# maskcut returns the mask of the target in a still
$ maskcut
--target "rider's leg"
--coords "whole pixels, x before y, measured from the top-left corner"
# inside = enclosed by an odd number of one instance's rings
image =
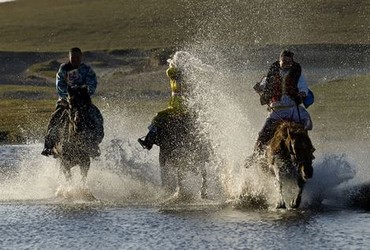
[[[265,148],[268,143],[273,137],[277,127],[280,121],[275,119],[269,118],[267,118],[263,127],[259,133],[258,136],[257,141],[255,145],[254,152],[262,153],[265,149]]]
[[[245,167],[248,167],[256,161],[264,152],[268,143],[273,137],[276,129],[280,121],[269,117],[266,120],[264,125],[258,135],[257,141],[256,141],[252,155],[248,157],[247,158],[245,162]]]
[[[58,130],[58,126],[60,123],[61,118],[66,107],[61,105],[58,105],[58,103],[57,103],[57,107],[55,111],[52,115],[48,125],[47,133],[45,137],[44,148],[41,154],[45,156],[48,156],[52,154],[52,150],[54,146],[58,139],[58,135],[57,130]]]
[[[158,130],[166,123],[169,118],[169,116],[173,113],[173,109],[172,108],[168,108],[158,113],[157,114],[154,118],[150,126],[148,127],[149,131],[144,140],[140,138],[139,137],[138,141],[143,148],[150,150],[154,144],[158,145],[159,141],[159,134]]]
[[[310,115],[306,109],[300,105],[293,109],[294,115],[293,117],[295,122],[303,124],[305,129],[308,130],[312,130],[313,126],[313,124]],[[299,112],[298,113],[297,108],[299,108]]]

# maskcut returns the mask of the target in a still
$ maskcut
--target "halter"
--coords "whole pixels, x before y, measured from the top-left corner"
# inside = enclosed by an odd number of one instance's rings
[[[289,143],[289,147],[288,149],[292,163],[295,167],[297,167],[301,164],[305,162],[303,161],[298,161],[297,159],[297,155],[295,151],[295,147],[291,144],[293,143]]]
[[[291,142],[290,141],[288,149],[292,164],[296,167],[298,168],[300,165],[305,163],[306,161],[304,160],[298,161],[297,154],[295,148]]]

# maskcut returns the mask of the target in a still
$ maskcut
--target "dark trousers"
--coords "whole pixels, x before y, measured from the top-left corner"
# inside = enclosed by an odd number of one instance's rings
[[[59,134],[58,130],[59,130],[64,120],[63,117],[68,115],[67,110],[69,106],[62,105],[58,102],[55,110],[51,116],[46,133],[44,147],[50,149],[52,149],[59,140]],[[93,132],[91,135],[92,141],[98,144],[103,140],[104,135],[103,118],[100,111],[96,106],[92,104],[89,109],[89,114],[94,122],[93,123]]]
[[[258,152],[263,152],[265,149],[268,143],[273,137],[276,130],[280,122],[280,120],[278,120],[269,118],[267,119],[266,119],[265,123],[258,135],[257,141],[254,150]]]
[[[51,116],[48,126],[47,131],[45,138],[44,148],[52,149],[54,147],[55,143],[59,141],[58,135],[59,137],[58,130],[59,126],[57,126],[61,123],[62,117],[66,108],[65,107],[57,106],[56,110],[55,110]]]

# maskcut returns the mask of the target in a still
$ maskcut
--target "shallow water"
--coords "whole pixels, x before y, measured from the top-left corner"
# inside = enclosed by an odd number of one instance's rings
[[[172,196],[161,189],[158,161],[158,147],[148,151],[141,149],[136,140],[146,133],[146,128],[151,118],[141,117],[126,110],[114,107],[108,102],[101,108],[105,121],[105,137],[101,146],[102,156],[92,162],[87,181],[88,190],[98,199],[89,202],[81,191],[79,171],[74,168],[72,184],[67,185],[55,159],[41,156],[42,143],[30,143],[26,145],[0,145],[0,193],[1,249],[207,249],[367,249],[370,245],[369,229],[370,215],[368,211],[370,204],[353,203],[353,198],[358,196],[358,185],[369,185],[370,174],[368,170],[367,141],[344,142],[339,139],[331,142],[312,133],[315,148],[314,177],[307,182],[303,195],[301,208],[297,210],[274,210],[277,195],[272,180],[253,168],[245,169],[243,165],[245,158],[252,150],[256,135],[266,114],[255,104],[259,101],[245,86],[245,79],[240,79],[229,71],[221,72],[194,62],[201,73],[197,76],[188,72],[194,81],[189,81],[189,85],[196,90],[189,102],[199,111],[199,124],[210,140],[214,151],[214,159],[207,166],[207,172],[209,200],[200,200],[199,195],[199,177],[189,174],[186,179],[188,191],[193,194],[193,200],[165,203]],[[73,197],[57,197],[56,193],[61,190]],[[314,71],[323,79],[327,72]],[[240,195],[244,195],[245,200],[239,200]]]
[[[223,199],[213,195],[210,200],[198,200],[162,205],[168,195],[161,192],[155,181],[147,184],[145,176],[132,174],[129,179],[126,171],[109,169],[107,163],[102,168],[102,162],[115,162],[109,157],[93,162],[88,181],[89,188],[99,200],[93,201],[56,197],[55,192],[64,181],[56,170],[55,159],[46,158],[35,154],[41,149],[41,144],[18,146],[0,146],[1,161],[0,166],[8,171],[3,171],[0,196],[1,245],[2,249],[169,249],[342,249],[367,249],[370,244],[370,213],[360,209],[352,208],[344,203],[338,202],[336,196],[340,197],[340,192],[331,193],[321,205],[313,205],[312,192],[317,199],[320,187],[335,187],[338,183],[322,182],[326,180],[325,171],[332,173],[333,166],[340,169],[336,181],[341,182],[351,174],[351,164],[344,158],[330,156],[314,167],[323,178],[319,178],[307,187],[306,197],[301,209],[291,210],[260,209],[236,206],[235,199]],[[147,168],[157,168],[143,164]],[[151,176],[153,172],[147,171]]]
[[[266,249],[363,249],[369,248],[370,240],[369,232],[370,214],[361,211],[329,209],[317,212],[311,211],[244,211],[236,210],[230,207],[216,208],[200,208],[193,210],[164,210],[158,207],[91,204],[43,204],[12,203],[0,205],[2,249],[23,249],[27,248],[62,249],[172,249]]]

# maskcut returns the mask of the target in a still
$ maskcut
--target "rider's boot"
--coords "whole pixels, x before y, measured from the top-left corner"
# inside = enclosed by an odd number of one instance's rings
[[[146,149],[150,150],[153,146],[153,144],[156,144],[157,140],[157,134],[156,130],[151,129],[151,131],[150,129],[147,135],[146,135],[144,140],[141,138],[138,139],[139,144],[145,149]]]

